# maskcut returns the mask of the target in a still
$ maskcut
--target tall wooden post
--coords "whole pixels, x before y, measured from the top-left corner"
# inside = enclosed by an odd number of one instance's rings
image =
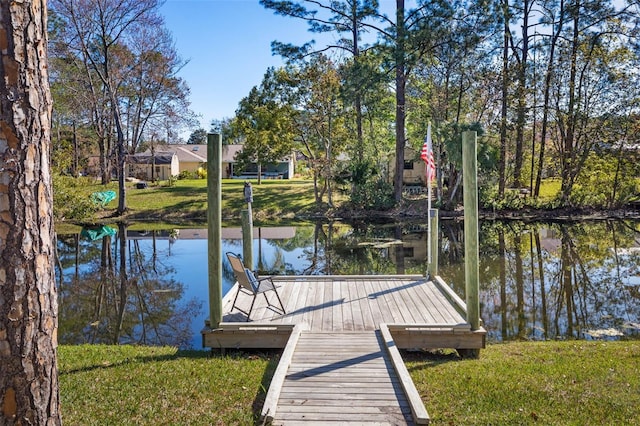
[[[243,210],[241,212],[242,231],[243,249],[243,262],[247,268],[253,271],[254,270],[253,253],[253,225],[251,211],[249,206],[249,209]]]
[[[464,222],[465,257],[465,285],[467,316],[467,321],[470,325],[472,330],[480,329],[479,306],[479,253],[477,175],[477,134],[473,131],[467,131],[462,133],[463,182]]]
[[[250,182],[246,181],[244,185],[243,193],[244,199],[247,204],[247,209],[241,211],[242,238],[243,242],[243,261],[246,267],[253,271],[254,270],[253,253],[253,223],[252,212],[253,192],[252,187]]]
[[[217,328],[222,320],[222,252],[221,228],[222,156],[222,142],[220,134],[207,134],[207,146],[207,192],[208,206],[207,211],[208,233],[208,276],[209,298],[209,321],[211,330]]]
[[[430,248],[430,258],[431,258],[428,271],[430,279],[434,279],[435,276],[438,275],[438,250],[439,224],[438,209],[431,209],[429,213],[430,229],[431,231],[429,236],[430,240],[428,243]]]

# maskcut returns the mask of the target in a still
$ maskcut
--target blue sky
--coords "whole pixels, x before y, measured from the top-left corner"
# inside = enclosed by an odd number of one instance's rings
[[[239,101],[248,94],[253,86],[259,85],[268,66],[279,66],[284,63],[279,56],[272,56],[270,44],[274,40],[299,44],[313,39],[313,34],[307,32],[307,24],[300,20],[275,15],[260,5],[257,0],[168,0],[161,8],[167,27],[172,33],[178,53],[184,59],[189,61],[179,74],[188,84],[191,89],[191,109],[201,116],[201,126],[208,130],[211,120],[234,116]]]

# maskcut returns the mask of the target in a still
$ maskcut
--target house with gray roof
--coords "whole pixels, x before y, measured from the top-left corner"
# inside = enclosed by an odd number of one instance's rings
[[[206,169],[207,159],[207,145],[187,144],[170,144],[156,147],[155,151],[157,156],[161,153],[173,153],[177,161],[177,169],[170,169],[174,176],[184,172],[196,174],[199,168]],[[234,177],[245,178],[257,177],[257,164],[250,165],[246,170],[240,172],[235,172],[236,156],[242,149],[244,145],[238,144],[222,145],[222,178],[232,178]],[[276,178],[289,179],[293,178],[294,170],[294,156],[290,155],[280,161],[280,162],[263,167],[262,173],[264,178]],[[135,159],[133,161],[143,162],[142,158],[146,158],[150,162],[151,154],[149,150],[129,157],[130,158],[139,157],[141,160]],[[131,173],[134,169],[130,169],[130,176],[138,177]],[[156,179],[167,179],[160,177],[157,174]],[[141,170],[135,169],[138,173]]]
[[[167,180],[172,176],[177,176],[179,173],[179,165],[178,158],[174,152],[154,150],[153,156],[150,151],[127,156],[127,160],[128,176],[142,180]]]

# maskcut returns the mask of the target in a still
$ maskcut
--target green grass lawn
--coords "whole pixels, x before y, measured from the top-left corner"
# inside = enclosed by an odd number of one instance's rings
[[[145,189],[136,189],[134,184],[127,182],[127,205],[128,211],[125,218],[136,220],[166,220],[205,221],[207,212],[207,179],[193,179],[191,180],[177,180],[171,187],[167,181],[152,183]],[[268,218],[271,221],[293,219],[296,214],[313,211],[315,207],[313,184],[310,180],[263,180],[259,186],[256,179],[251,180],[254,197],[252,208],[255,222]],[[239,222],[241,210],[247,208],[243,193],[245,180],[233,179],[222,179],[222,203],[221,207],[223,220]],[[75,188],[82,197],[89,197],[92,192],[111,190],[118,192],[117,183],[113,182],[105,186],[95,182],[88,182]],[[99,212],[98,217],[105,218],[114,214],[118,204],[117,198]]]
[[[554,178],[549,178],[541,181],[539,198],[541,202],[549,202],[557,198],[557,197],[560,192],[561,184],[561,180]]]
[[[490,345],[482,351],[479,360],[461,360],[454,354],[404,354],[408,369],[435,425],[609,425],[640,424],[640,342],[610,342],[554,341],[514,343]],[[223,356],[201,351],[179,351],[173,348],[83,345],[59,347],[59,360],[63,422],[73,425],[254,425],[260,410],[272,375],[278,361],[279,353],[239,353]]]
[[[253,425],[255,413],[260,411],[269,381],[277,363],[277,356],[260,354],[252,355],[211,356],[206,351],[178,351],[174,348],[164,347],[143,347],[125,346],[83,345],[79,346],[62,346],[59,351],[59,365],[63,422],[68,425]]]

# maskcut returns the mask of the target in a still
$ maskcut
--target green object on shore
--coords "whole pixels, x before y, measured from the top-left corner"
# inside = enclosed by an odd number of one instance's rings
[[[98,205],[101,207],[105,207],[109,202],[113,201],[116,197],[116,192],[111,190],[106,191],[95,192],[91,194],[91,199],[94,205]]]

